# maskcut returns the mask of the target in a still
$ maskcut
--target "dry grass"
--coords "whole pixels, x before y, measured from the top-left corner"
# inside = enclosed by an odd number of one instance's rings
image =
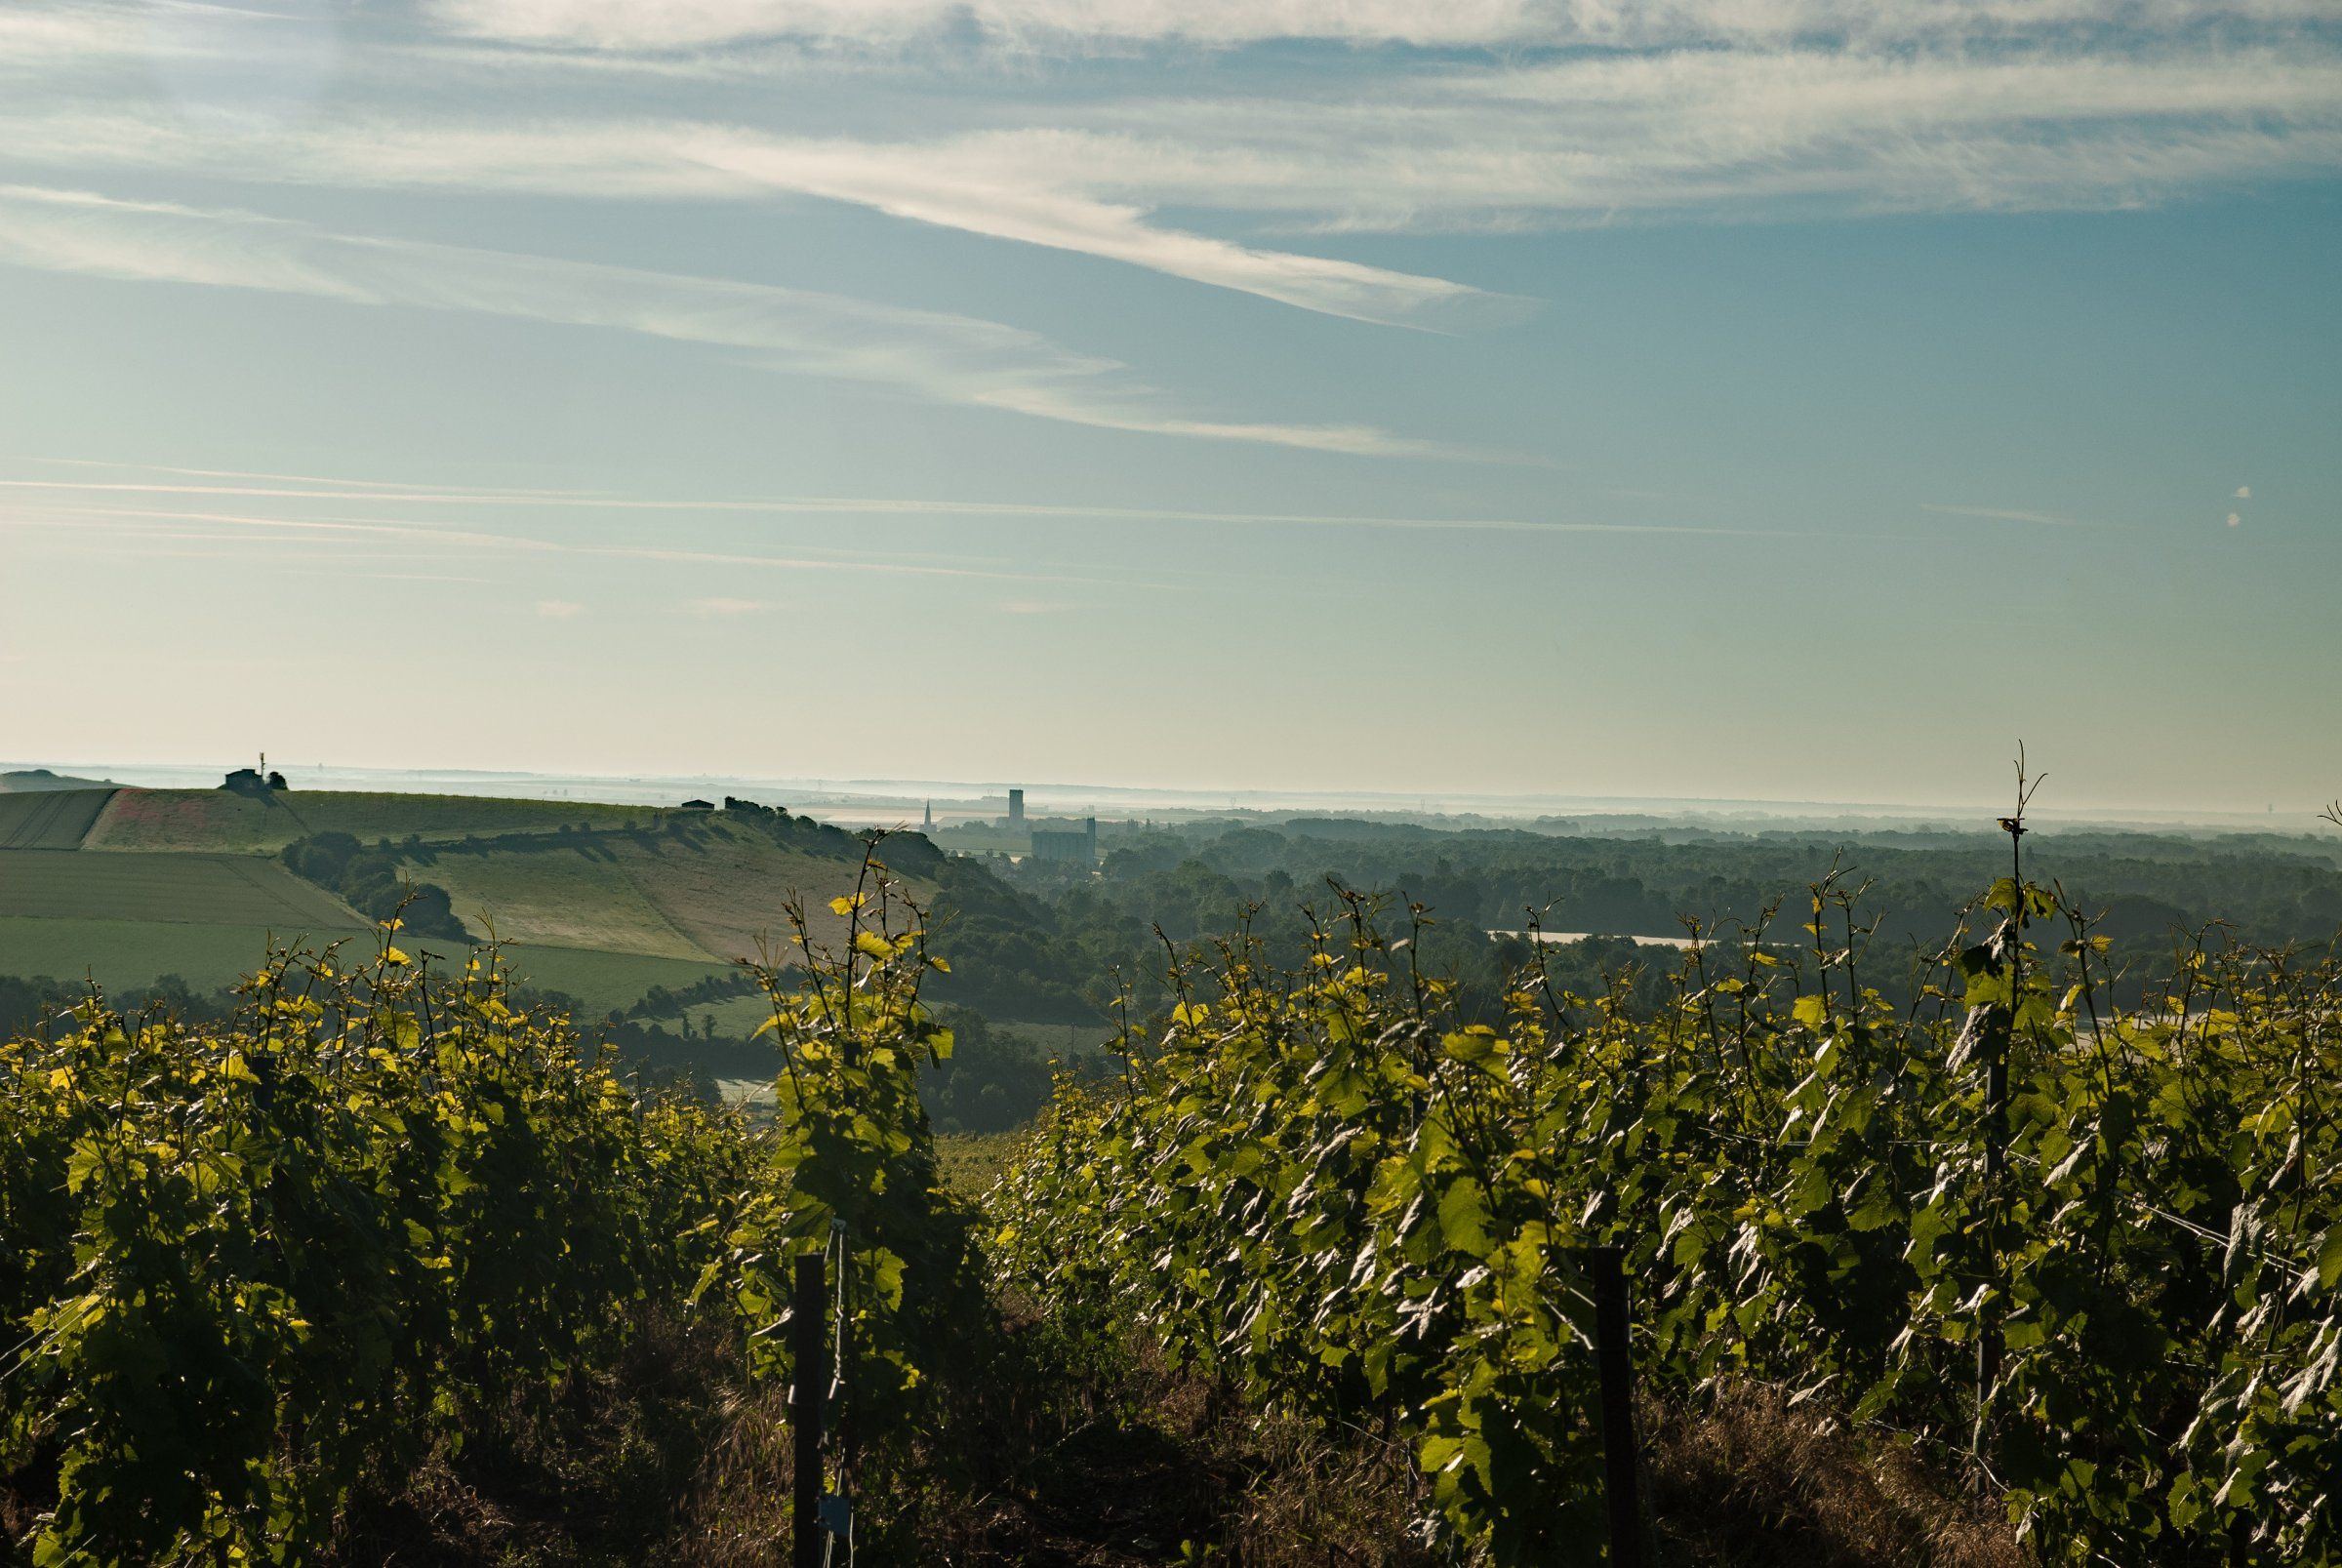
[[[1217,1381],[1173,1365],[1151,1341],[1107,1342],[1073,1333],[1011,1301],[994,1363],[959,1380],[975,1396],[956,1414],[951,1455],[930,1455],[924,1491],[905,1501],[893,1560],[973,1568],[1116,1568],[1202,1560],[1274,1568],[1409,1568],[1432,1561],[1413,1543],[1408,1529],[1424,1504],[1420,1483],[1404,1448],[1362,1431],[1325,1431],[1296,1419],[1247,1410]]]
[[[1206,1560],[1256,1568],[1421,1568],[1453,1560],[1424,1546],[1413,1529],[1428,1504],[1407,1445],[1385,1434],[1248,1409],[1216,1380],[1174,1365],[1151,1343],[1078,1335],[1011,1302],[999,1335],[970,1335],[972,1360],[939,1370],[949,1392],[938,1429],[913,1435],[857,1502],[859,1561],[961,1568],[1128,1568]],[[572,1379],[549,1407],[512,1411],[352,1506],[334,1555],[343,1565],[505,1564],[520,1568],[656,1563],[691,1568],[747,1568],[785,1560],[791,1459],[783,1390],[747,1386],[732,1339],[650,1317],[612,1371]],[[1872,1439],[1759,1386],[1740,1386],[1710,1401],[1657,1410],[1645,1447],[1658,1562],[1682,1568],[2020,1568],[2029,1561],[1996,1508],[1966,1497],[1899,1445]]]
[[[408,1476],[386,1477],[344,1510],[331,1560],[349,1565],[505,1564],[513,1568],[563,1568],[640,1563],[725,1564],[777,1561],[784,1540],[788,1457],[781,1396],[747,1387],[733,1336],[694,1330],[671,1317],[652,1313],[639,1322],[625,1352],[610,1371],[572,1377],[544,1407],[513,1406],[474,1425],[460,1448],[436,1447]]]
[[[1969,1497],[1902,1445],[1860,1437],[1825,1411],[1792,1407],[1778,1390],[1743,1384],[1700,1405],[1666,1408],[1653,1425],[1645,1450],[1662,1562],[1697,1568],[2021,1568],[2030,1560],[1998,1507]]]
[[[779,1560],[787,1538],[794,1453],[787,1429],[787,1398],[784,1389],[767,1387],[729,1391],[718,1406],[716,1431],[664,1546],[662,1560],[687,1568],[767,1568]]]

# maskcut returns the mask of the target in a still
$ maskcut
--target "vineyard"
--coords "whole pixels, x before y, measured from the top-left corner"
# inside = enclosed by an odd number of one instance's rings
[[[830,1251],[858,1285],[850,1326],[861,1348],[853,1415],[879,1432],[912,1423],[922,1391],[919,1352],[972,1288],[964,1220],[939,1192],[914,1089],[917,1059],[949,1050],[916,1004],[920,936],[888,927],[901,910],[870,864],[871,915],[843,899],[855,945],[796,991],[766,975],[783,1066],[775,1125],[753,1132],[736,1115],[631,1091],[558,1021],[514,1013],[493,949],[440,978],[390,924],[371,954],[285,954],[248,984],[243,1016],[216,1031],[109,1012],[96,996],[44,1037],[16,1040],[0,1057],[0,1309],[10,1333],[0,1385],[0,1498],[32,1564],[313,1561],[341,1546],[344,1509],[372,1477],[397,1474],[549,1401],[564,1380],[613,1364],[649,1315],[685,1309],[741,1349],[751,1380],[782,1371],[787,1278],[794,1255]]]
[[[996,1205],[1002,1257],[1068,1310],[1123,1315],[1251,1393],[1327,1421],[1389,1420],[1412,1435],[1446,1529],[1502,1563],[1591,1560],[1603,1530],[1587,1247],[1622,1247],[1641,1298],[1635,1361],[1645,1388],[1693,1395],[1754,1379],[1906,1443],[1946,1472],[2003,1499],[2032,1553],[2047,1563],[2323,1563],[2342,1560],[2342,1186],[2336,1185],[2340,968],[2197,945],[2144,1014],[2103,1014],[2102,943],[2056,893],[2009,876],[1990,890],[1974,929],[1929,959],[1918,1006],[1892,1013],[1865,984],[1857,897],[1832,881],[1815,889],[1798,959],[1767,945],[1765,929],[1695,945],[1661,1016],[1638,1024],[1611,997],[1555,995],[1532,969],[1494,1023],[1457,1018],[1443,981],[1410,966],[1416,932],[1392,941],[1353,896],[1298,977],[1270,973],[1242,936],[1180,974],[1183,999],[1159,1041],[1131,1047],[1129,1093],[1063,1099]]]
[[[1516,1565],[1604,1560],[1606,1429],[1595,1371],[1593,1249],[1619,1248],[1635,1294],[1631,1355],[1639,1398],[1690,1410],[1761,1388],[2013,1520],[2023,1552],[2045,1565],[2342,1562],[2341,963],[2198,941],[2139,1008],[2114,1010],[2104,944],[2084,912],[2013,867],[1939,952],[1888,952],[1864,930],[1859,889],[1825,879],[1796,927],[1699,932],[1659,1009],[1560,989],[1532,959],[1487,1016],[1420,960],[1428,913],[1340,892],[1294,973],[1246,932],[1170,958],[1169,1016],[1122,1028],[1118,1082],[1065,1085],[979,1212],[942,1190],[917,1081],[952,1045],[918,1000],[933,958],[920,921],[874,861],[828,911],[845,935],[832,954],[799,916],[800,968],[761,972],[776,1076],[773,1115],[758,1120],[635,1090],[557,1020],[515,1013],[492,948],[442,973],[393,926],[365,953],[284,954],[248,984],[238,1019],[204,1029],[88,1004],[5,1050],[0,1138],[0,1508],[25,1562],[375,1561],[355,1526],[373,1487],[525,1419],[673,1319],[737,1362],[746,1415],[785,1447],[780,1390],[824,1345],[834,1419],[812,1474],[838,1504],[832,1560],[1016,1560],[946,1552],[921,1519],[1051,1396],[1030,1381],[1141,1345],[1260,1421],[1374,1436],[1403,1455],[1416,1560]],[[788,1533],[778,1514],[719,1521],[663,1556],[770,1562]],[[789,1307],[802,1259],[828,1269],[820,1326]],[[1918,969],[1898,1009],[1876,982],[1893,964]],[[1200,1539],[1159,1542],[1158,1561],[1212,1554]]]

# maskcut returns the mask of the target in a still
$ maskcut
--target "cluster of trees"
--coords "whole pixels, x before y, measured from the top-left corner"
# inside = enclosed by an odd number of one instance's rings
[[[407,854],[384,838],[369,849],[348,832],[327,831],[294,841],[281,852],[280,859],[296,874],[336,894],[354,908],[376,920],[400,917],[413,934],[464,942],[471,937],[454,912],[449,893],[435,884],[410,880],[403,869]]]
[[[0,975],[0,1038],[27,1037],[69,1025],[69,1010],[89,997],[92,988],[86,981],[63,981],[48,976]],[[128,998],[135,1010],[161,1011],[182,1020],[212,1022],[231,1015],[238,1000],[232,991],[199,992],[182,976],[165,975],[139,988],[137,998]]]
[[[1109,855],[1106,882],[1189,862],[1260,886],[1275,871],[1319,890],[1329,875],[1362,888],[1399,888],[1452,919],[1504,930],[1521,926],[1525,910],[1541,910],[1550,929],[1680,936],[1685,914],[1710,922],[1754,922],[1769,905],[1793,901],[1835,863],[1872,882],[1867,903],[1889,940],[1926,942],[2005,865],[2006,840],[1987,823],[1972,830],[1651,834],[1634,838],[1566,836],[1515,828],[1446,831],[1419,826],[1298,819],[1280,827],[1204,824],[1147,834]],[[2342,925],[2342,846],[2332,840],[2269,834],[2203,837],[2103,830],[2046,830],[2037,838],[2039,861],[2080,904],[2108,912],[2124,934],[2151,939],[2163,951],[2169,930],[2222,919],[2250,941],[2325,941]]]
[[[629,1020],[682,1017],[688,1008],[747,995],[757,988],[753,977],[743,969],[708,976],[677,989],[656,984],[624,1011],[623,1017]]]

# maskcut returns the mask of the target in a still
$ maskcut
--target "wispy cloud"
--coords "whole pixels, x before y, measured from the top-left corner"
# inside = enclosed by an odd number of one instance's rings
[[[1023,584],[1099,584],[1110,581],[1123,588],[1161,587],[1163,583],[1132,579],[997,569],[945,562],[924,555],[805,548],[788,554],[702,548],[663,543],[595,543],[406,522],[277,516],[159,508],[51,507],[29,512],[0,504],[0,529],[74,534],[100,532],[113,538],[149,538],[248,548],[263,542],[294,549],[336,549],[338,560],[412,560],[429,555],[545,554],[776,572],[949,579]],[[365,555],[363,546],[392,549],[390,553]]]
[[[279,219],[25,186],[0,186],[0,262],[124,279],[269,290],[370,305],[393,304],[488,313],[570,325],[609,328],[735,351],[767,368],[903,389],[935,400],[1132,432],[1263,443],[1349,455],[1485,457],[1370,427],[1202,419],[1178,411],[1114,361],[1073,354],[1028,331],[970,317],[881,304],[833,295],[464,247],[345,234]]]
[[[970,41],[1025,52],[1082,53],[1115,43],[1164,42],[1211,46],[1292,40],[1446,48],[1503,48],[1739,41],[1828,33],[1881,38],[2119,22],[2139,16],[2143,8],[2118,0],[1676,0],[1623,5],[1614,0],[426,0],[429,15],[452,31],[504,40],[607,49],[679,49],[747,38],[788,37],[835,47],[888,48]],[[2316,17],[2319,0],[2166,0],[2150,13],[2177,23]]]
[[[0,141],[19,159],[76,169],[171,170],[324,185],[548,192],[593,199],[752,200],[807,196],[863,206],[909,221],[1089,255],[1342,317],[1429,328],[1504,321],[1529,306],[1466,283],[1306,252],[1293,235],[1549,227],[1657,218],[2120,207],[2162,201],[2233,183],[2342,171],[2342,41],[2307,0],[2125,5],[2085,0],[1967,0],[1877,7],[1834,0],[1705,0],[1666,5],[1161,4],[798,5],[773,0],[468,0],[439,8],[449,23],[488,36],[614,44],[634,27],[647,43],[799,30],[869,40],[969,15],[1003,37],[1317,37],[1425,44],[1454,35],[1602,42],[1602,50],[1474,60],[1409,54],[1316,77],[1302,63],[1281,91],[1043,95],[1025,73],[979,74],[899,115],[907,130],[883,137],[790,129],[785,109],[704,118],[552,110],[470,121],[412,110],[413,83],[387,75],[353,108],[295,124],[190,119],[121,98],[66,101],[0,115]],[[1167,210],[1232,214],[1283,240],[1228,238],[1165,221]]]
[[[1045,132],[1026,141],[974,138],[942,142],[789,141],[745,134],[707,132],[686,137],[677,155],[734,175],[752,187],[813,195],[863,206],[914,221],[1111,260],[1328,314],[1398,326],[1493,325],[1522,315],[1530,304],[1455,282],[1283,250],[1243,245],[1151,222],[1146,193],[1133,191],[1134,199],[1108,200],[1077,189],[1083,138],[1066,138],[1054,152],[1030,143],[1056,140]]]
[[[684,608],[687,613],[702,618],[731,618],[759,613],[769,608],[765,601],[734,597],[717,596],[691,599],[685,602]]]
[[[810,196],[867,207],[907,221],[1110,260],[1319,312],[1378,323],[1427,327],[1492,325],[1519,318],[1531,303],[1442,279],[1203,235],[1152,221],[1149,196],[1136,186],[1107,195],[1085,188],[1071,166],[1049,161],[1046,132],[1028,138],[930,138],[879,141],[782,136],[741,127],[672,121],[577,119],[524,124],[420,122],[387,114],[311,126],[197,124],[148,111],[76,111],[0,116],[0,136],[14,153],[79,168],[172,168],[323,184],[549,191],[607,199],[749,199],[782,195]],[[1069,137],[1065,151],[1079,155],[1081,138]]]
[[[2053,528],[2087,528],[2101,526],[2063,515],[2030,510],[1931,503],[1921,503],[1920,509],[1934,514],[2021,523]]]
[[[165,474],[207,479],[233,479],[330,487],[314,494],[338,494],[343,491],[381,492],[416,491],[417,483],[250,470],[184,466],[137,462],[0,454],[0,462],[25,462],[41,466]],[[485,498],[523,496],[573,498],[595,494],[572,488],[467,486],[461,487],[464,493]]]
[[[364,495],[327,489],[206,486],[0,478],[0,490],[72,495],[127,489],[137,493],[271,500],[314,500],[476,508],[551,509],[612,514],[650,513],[834,518],[882,517],[964,518],[1006,522],[1078,520],[1137,525],[1165,523],[1368,530],[1775,538],[1841,537],[1825,531],[1788,531],[1697,522],[1631,522],[1566,517],[1424,516],[1151,507],[1107,504],[873,497],[662,498],[599,494],[571,496],[536,491],[484,494],[472,491],[395,490]],[[53,514],[236,522],[255,527],[376,533],[534,549],[589,548],[521,536],[459,532],[440,525],[352,518],[298,518],[177,509],[65,506],[50,503],[45,509]],[[2039,514],[1930,505],[1929,510],[2048,523],[2072,522]],[[974,573],[1030,580],[1030,574]],[[931,568],[903,564],[889,569],[917,571]]]
[[[535,613],[541,618],[558,620],[575,619],[586,615],[586,607],[579,602],[557,599],[540,599],[534,605]]]
[[[2251,499],[2252,493],[2250,485],[2241,485],[2233,494],[2233,499],[2245,500]]]

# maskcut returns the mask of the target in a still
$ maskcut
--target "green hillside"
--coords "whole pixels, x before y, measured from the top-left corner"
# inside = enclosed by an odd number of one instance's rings
[[[285,937],[311,930],[363,928],[371,924],[340,902],[273,861],[250,856],[148,853],[101,855],[55,850],[0,850],[0,911],[17,917],[128,920],[272,928]]]
[[[264,926],[118,918],[25,916],[0,912],[0,969],[17,976],[75,981],[91,977],[115,995],[127,995],[166,975],[177,975],[198,991],[223,990],[251,972],[265,958],[271,939],[281,944],[302,933]],[[369,931],[311,929],[305,934],[315,946],[340,939],[372,941]]]
[[[762,821],[695,814],[668,818],[663,829],[516,834],[402,852],[402,862],[411,878],[444,887],[467,927],[517,942],[674,957],[735,959],[789,949],[788,904],[800,904],[818,941],[842,939],[844,923],[829,907],[830,900],[852,892],[860,869],[859,841],[814,827],[812,849],[779,841]]]
[[[0,914],[0,973],[71,982],[94,978],[110,993],[126,999],[165,976],[177,976],[200,993],[226,989],[261,966],[274,942],[279,947],[303,935],[311,948],[341,941],[356,951],[371,952],[380,933],[367,928],[310,928],[175,921]],[[674,991],[730,969],[726,964],[515,944],[505,950],[515,985],[575,997],[586,1019],[625,1009],[658,985]],[[408,940],[408,950],[455,960],[464,950],[459,944]]]
[[[629,1007],[657,985],[677,991],[711,977],[732,973],[731,964],[554,946],[515,945],[504,949],[515,983],[520,986],[563,993],[578,1000],[584,1018],[592,1019]],[[422,945],[432,950],[444,950],[446,944],[426,943]]]
[[[382,792],[283,790],[261,796],[216,789],[122,789],[107,804],[83,847],[100,850],[217,851],[270,855],[299,838],[329,831],[346,832],[366,842],[419,836],[427,841],[454,840],[469,835],[554,831],[564,825],[619,828],[630,824],[656,824],[670,813],[662,809],[586,803]]]
[[[787,904],[801,902],[821,939],[836,940],[844,925],[828,904],[855,886],[861,842],[838,829],[774,813],[734,813],[392,793],[116,789],[0,795],[0,974],[96,979],[128,990],[175,974],[200,992],[227,987],[261,962],[271,943],[375,942],[381,906],[338,883],[330,892],[278,853],[295,842],[343,833],[366,846],[394,901],[395,879],[443,889],[455,918],[476,938],[504,943],[520,985],[574,995],[590,1015],[628,1008],[657,986],[679,991],[729,970],[731,959],[787,949]],[[410,948],[453,957],[464,945],[451,935],[424,936],[424,926],[400,939]]]
[[[611,852],[595,845],[549,842],[503,846],[478,853],[439,853],[424,864],[410,864],[410,875],[447,889],[457,916],[475,934],[493,933],[504,941],[687,959],[707,959],[710,954],[663,916]]]

